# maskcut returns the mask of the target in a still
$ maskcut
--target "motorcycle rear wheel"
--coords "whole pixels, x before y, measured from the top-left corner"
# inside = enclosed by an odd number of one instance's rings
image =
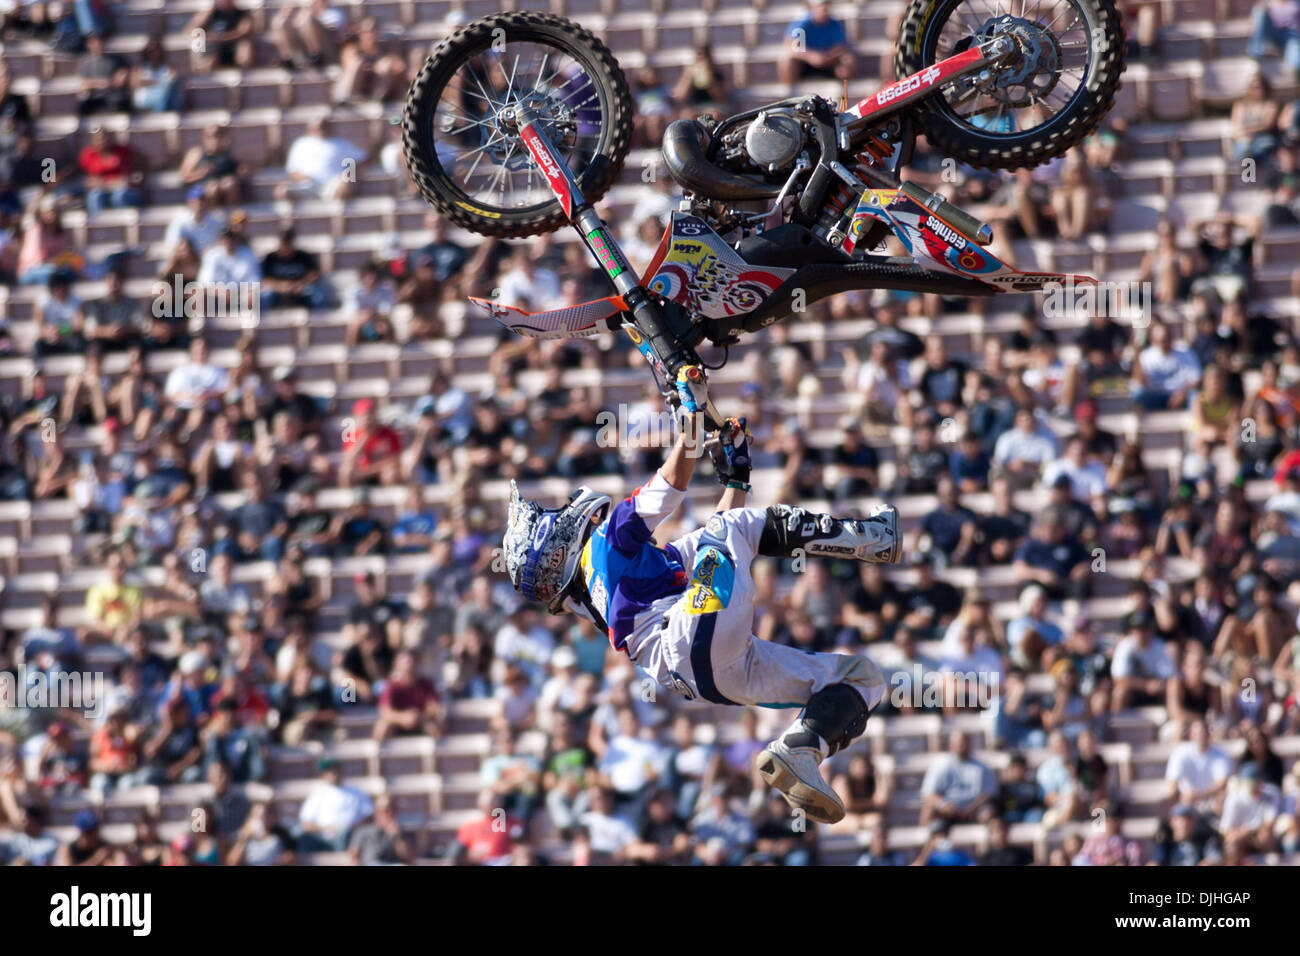
[[[469,23],[442,41],[423,66],[409,90],[403,121],[403,150],[411,176],[423,197],[451,222],[487,237],[515,238],[553,231],[568,222],[562,208],[546,187],[526,149],[498,118],[502,108],[526,94],[544,95],[554,107],[543,121],[589,202],[598,201],[616,180],[629,149],[634,104],[624,76],[612,54],[595,36],[572,21],[552,15],[521,11],[491,15]]]
[[[1043,62],[1059,65],[1034,71],[1017,83],[1009,70],[997,73],[984,85],[975,79],[960,80],[920,102],[916,112],[919,126],[932,146],[954,159],[978,168],[1013,169],[1037,166],[1061,155],[1090,135],[1111,108],[1124,69],[1126,49],[1121,17],[1112,0],[1020,0],[1014,29],[1042,50]],[[995,24],[998,17],[1018,8],[1016,0],[1010,0],[1004,12],[1001,0],[912,0],[901,23],[895,65],[898,78],[910,76],[960,51],[976,37],[1006,29]],[[1028,124],[1035,111],[1044,121]],[[1017,118],[1016,110],[1030,110],[1029,116]],[[1009,105],[1026,98],[1029,104],[1016,107]]]

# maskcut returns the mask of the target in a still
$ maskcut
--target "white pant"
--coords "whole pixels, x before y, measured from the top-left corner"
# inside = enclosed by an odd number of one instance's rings
[[[813,694],[832,683],[853,683],[871,709],[883,699],[886,684],[878,667],[866,657],[829,653],[811,653],[761,640],[752,634],[754,588],[750,566],[756,555],[766,516],[766,509],[732,509],[714,515],[705,526],[672,543],[691,576],[686,591],[665,615],[666,623],[659,632],[660,656],[668,675],[655,675],[692,699],[701,698],[717,703],[776,706],[803,706]]]

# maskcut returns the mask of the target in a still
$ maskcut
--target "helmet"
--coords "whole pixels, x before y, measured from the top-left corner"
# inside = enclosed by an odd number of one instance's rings
[[[508,522],[503,541],[507,571],[514,586],[526,599],[543,604],[553,613],[561,611],[564,592],[574,578],[582,549],[592,528],[611,502],[610,497],[583,486],[571,495],[567,505],[558,509],[544,509],[535,503],[522,500],[516,484],[512,480]]]

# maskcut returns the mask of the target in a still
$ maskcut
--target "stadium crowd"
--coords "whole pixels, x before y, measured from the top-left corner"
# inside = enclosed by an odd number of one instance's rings
[[[344,852],[355,862],[812,864],[821,853],[818,835],[757,781],[751,761],[766,741],[757,713],[737,711],[721,730],[693,720],[582,625],[521,605],[494,564],[503,504],[482,494],[485,479],[626,477],[629,491],[660,462],[651,442],[599,443],[600,388],[571,385],[571,371],[625,369],[640,359],[623,339],[544,343],[503,336],[491,358],[492,387],[475,395],[458,386],[454,361],[436,370],[415,403],[360,398],[341,408],[301,387],[294,364],[265,366],[256,327],[239,338],[233,367],[215,364],[205,319],[124,293],[129,248],[92,262],[61,223],[66,213],[148,205],[151,165],[96,122],[98,115],[182,108],[186,76],[166,65],[155,37],[134,64],[104,50],[113,3],[11,4],[5,36],[48,37],[55,51],[78,57],[88,144],[50,180],[34,147],[32,111],[0,66],[0,279],[42,287],[33,330],[0,329],[4,354],[36,358],[35,373],[0,408],[0,501],[75,501],[76,565],[103,569],[77,626],[65,626],[57,593],[46,596],[38,623],[0,638],[0,672],[45,675],[103,668],[109,689],[101,712],[0,709],[0,862],[38,864],[275,864]],[[1051,849],[1054,865],[1194,864],[1300,852],[1300,762],[1288,774],[1273,739],[1300,733],[1300,327],[1252,310],[1253,268],[1262,231],[1296,224],[1300,101],[1281,102],[1261,77],[1231,115],[1240,157],[1256,158],[1274,202],[1261,220],[1221,215],[1186,230],[1164,222],[1141,270],[1153,298],[1146,312],[1096,310],[1071,330],[1049,328],[1041,298],[1026,302],[1018,329],[985,337],[979,354],[954,354],[951,338],[912,330],[979,304],[906,294],[848,293],[813,310],[829,326],[869,316],[873,328],[841,358],[779,324],[737,356],[758,468],[779,473],[777,499],[864,513],[869,499],[933,495],[935,505],[908,534],[906,577],[873,566],[757,564],[756,633],[797,647],[874,655],[889,649],[891,692],[879,716],[965,713],[955,687],[971,672],[993,688],[990,740],[1013,756],[1003,769],[982,762],[967,732],[954,729],[923,775],[917,821],[930,835],[916,854],[890,845],[892,781],[859,746],[830,769],[851,813],[834,831],[858,835],[863,865],[1023,865],[1032,855],[1008,836],[1016,823],[1089,821],[1101,807],[1106,826]],[[158,279],[254,286],[249,311],[346,309],[346,344],[425,342],[458,334],[450,306],[472,293],[539,310],[604,295],[600,274],[573,242],[468,243],[431,214],[424,246],[382,249],[354,278],[329,275],[287,225],[271,252],[255,256],[244,232],[251,171],[233,157],[226,128],[212,126],[179,161],[187,196],[168,228]],[[477,812],[444,844],[402,825],[392,798],[349,785],[336,758],[324,756],[295,820],[244,786],[269,780],[273,750],[339,741],[348,713],[370,714],[373,740],[451,735],[464,700],[490,701],[491,754],[480,764]],[[1007,176],[965,169],[954,200],[994,221],[999,243],[1105,232],[1127,128],[1114,122],[1061,162]],[[370,21],[317,2],[285,5],[270,20],[279,64],[295,72],[330,68],[336,98],[401,99],[413,53]],[[1147,842],[1124,836],[1119,782],[1100,752],[1117,713],[1162,706],[1161,739],[1171,745],[1159,831]],[[157,806],[147,808],[127,843],[107,841],[93,800],[62,840],[47,825],[60,799],[194,785],[207,827],[163,840]],[[355,165],[395,163],[379,144],[348,142],[322,117],[288,148],[277,198],[349,198]],[[733,98],[705,47],[670,88],[653,69],[636,74],[639,142],[652,144],[667,118]],[[1099,405],[1119,399],[1145,417],[1183,411],[1185,446],[1171,475],[1144,464],[1143,428],[1117,436],[1099,425]],[[209,37],[192,70],[253,65],[252,19],[234,0],[217,0],[191,24]],[[814,4],[782,77],[851,75],[855,62],[825,3]],[[421,569],[409,593],[388,593],[383,573],[357,571],[350,595],[325,595],[315,565],[354,558],[420,556]],[[1139,560],[1118,630],[1079,613],[1106,561]],[[633,262],[646,262],[674,200],[669,183],[644,186],[624,236]],[[813,444],[798,404],[823,389],[825,368],[836,368],[850,408],[831,442]],[[979,590],[954,587],[949,570],[1011,568],[1020,612],[1004,622]],[[1260,38],[1295,53],[1297,3],[1261,3]],[[979,853],[952,844],[950,828],[975,821],[987,827]],[[629,414],[633,436],[661,407],[653,386]],[[370,499],[385,488],[404,489],[403,505],[387,518]],[[186,355],[165,377],[150,373],[149,358],[167,350]],[[66,379],[45,373],[44,358],[83,355]],[[934,701],[895,691],[934,679],[944,690]],[[1016,505],[1023,491],[1042,491],[1049,504],[1031,515]],[[320,504],[323,490],[355,491],[345,510]],[[940,158],[921,151],[916,178],[936,175]],[[267,571],[256,592],[237,573],[256,563]],[[103,295],[83,302],[78,284],[101,278]],[[430,506],[423,490],[447,487],[447,505]],[[104,372],[113,354],[125,355],[125,373]],[[342,619],[325,641],[322,620]]]

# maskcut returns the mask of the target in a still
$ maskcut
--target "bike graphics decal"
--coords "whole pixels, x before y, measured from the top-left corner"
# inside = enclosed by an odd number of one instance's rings
[[[603,320],[623,310],[622,298],[605,298],[562,309],[533,313],[489,299],[470,297],[471,301],[488,311],[498,322],[515,332],[532,338],[551,339],[586,337],[600,332]]]
[[[652,291],[697,311],[708,318],[721,318],[745,314],[756,309],[794,273],[793,269],[750,266],[704,222],[696,217],[674,212],[669,232],[670,240],[664,255],[648,285]]]
[[[845,253],[851,254],[873,222],[881,222],[892,226],[892,221],[883,208],[893,202],[898,193],[898,189],[887,189],[875,190],[868,188],[859,200],[846,236],[843,241],[841,247]]]
[[[997,287],[1008,287],[1017,291],[1033,291],[1053,282],[1063,282],[1067,276],[1047,273],[1022,273],[1007,264],[905,194],[898,194],[887,210],[896,236],[907,248],[908,252],[924,266],[931,263],[958,274],[974,278]],[[1077,277],[1080,283],[1095,283],[1095,278]]]
[[[520,136],[556,196],[560,201],[566,217],[571,216],[573,201],[569,180],[559,162],[553,155],[545,142],[538,135],[530,123],[519,130]]]
[[[934,89],[941,86],[959,74],[969,71],[985,59],[979,47],[973,46],[966,50],[929,67],[917,73],[888,85],[854,105],[847,113],[859,117],[867,117],[883,110],[887,107],[894,107],[922,95],[927,95]]]
[[[618,248],[606,234],[604,227],[600,227],[587,234],[586,238],[590,249],[612,280],[629,268],[627,263],[621,259]]]

